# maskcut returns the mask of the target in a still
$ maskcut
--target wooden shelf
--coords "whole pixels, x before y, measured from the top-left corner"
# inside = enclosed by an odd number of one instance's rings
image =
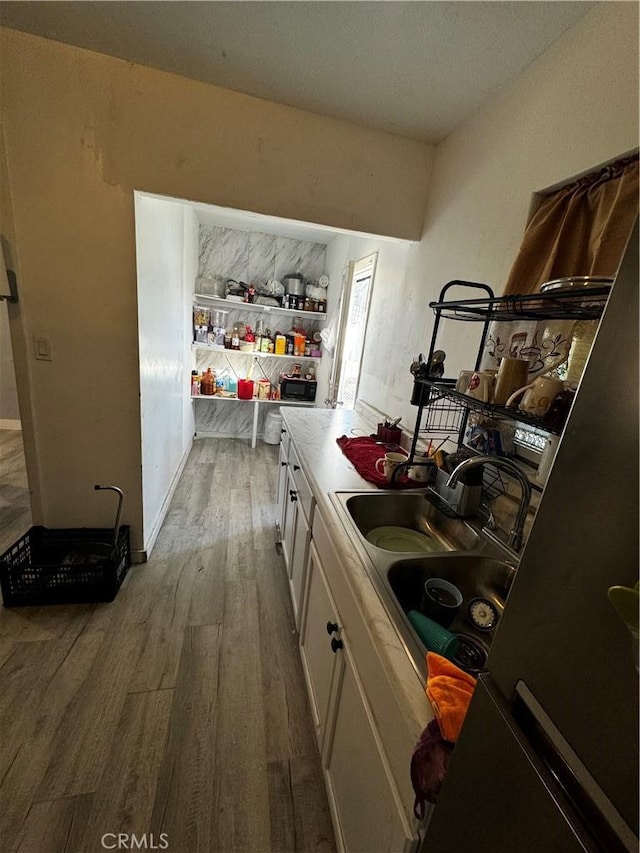
[[[220,308],[226,308],[226,310],[234,310],[247,311],[259,313],[284,315],[293,317],[298,316],[306,318],[312,318],[322,322],[326,321],[327,317],[326,312],[312,312],[299,309],[290,309],[253,303],[238,302],[224,298],[215,297],[204,294],[194,294],[193,298],[196,302],[201,301],[208,305],[212,304]]]
[[[194,342],[191,349],[200,349],[212,352],[228,355],[261,358],[270,358],[287,359],[291,361],[320,361],[322,357],[309,356],[283,355],[272,353],[266,353],[254,351],[252,352],[244,352],[237,350],[228,349],[206,344]]]

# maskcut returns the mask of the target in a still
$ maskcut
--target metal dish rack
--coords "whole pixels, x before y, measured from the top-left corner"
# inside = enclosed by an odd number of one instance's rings
[[[426,364],[430,364],[434,353],[438,349],[437,340],[441,322],[447,320],[479,323],[483,324],[473,370],[479,370],[491,321],[536,321],[548,319],[583,320],[597,320],[602,316],[611,288],[608,284],[585,289],[579,288],[542,293],[496,297],[491,287],[485,284],[454,279],[443,286],[438,301],[429,303],[435,315],[434,324]],[[470,412],[478,412],[494,419],[510,420],[537,427],[551,433],[560,434],[565,424],[523,413],[516,409],[482,402],[455,390],[456,379],[416,378],[413,398],[418,408],[409,459],[413,463],[419,436],[457,439],[458,448],[463,445]],[[491,466],[485,466],[484,490],[488,498],[496,497],[505,490],[500,470]],[[453,287],[462,287],[484,293],[481,298],[448,300],[447,295]]]

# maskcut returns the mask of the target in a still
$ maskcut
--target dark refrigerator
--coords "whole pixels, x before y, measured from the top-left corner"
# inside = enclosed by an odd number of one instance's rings
[[[526,546],[488,660],[486,673],[481,674],[437,803],[424,835],[420,853],[507,853],[638,850],[638,691],[637,644],[608,601],[607,590],[613,585],[633,586],[638,578],[638,235],[637,224],[612,290]]]

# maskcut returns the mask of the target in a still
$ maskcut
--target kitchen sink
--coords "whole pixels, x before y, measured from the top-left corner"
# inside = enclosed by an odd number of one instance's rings
[[[392,526],[405,528],[422,534],[432,541],[434,551],[468,551],[478,546],[480,539],[479,533],[466,521],[448,516],[441,511],[422,493],[392,492],[359,494],[346,498],[346,508],[353,522],[368,544],[367,535],[378,528]]]
[[[417,672],[424,678],[426,674],[426,647],[416,632],[408,614],[413,611],[420,611],[425,581],[432,577],[442,578],[457,586],[463,597],[463,602],[449,628],[459,639],[459,649],[453,661],[474,675],[484,666],[493,636],[498,626],[516,570],[517,561],[511,551],[479,529],[471,520],[452,517],[431,501],[428,492],[369,492],[335,492],[330,495],[333,504],[410,656]],[[387,526],[416,532],[429,538],[426,549],[400,553],[378,547],[366,538],[374,530]]]

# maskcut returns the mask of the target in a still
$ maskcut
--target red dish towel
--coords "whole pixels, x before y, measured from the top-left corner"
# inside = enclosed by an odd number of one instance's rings
[[[383,474],[378,473],[375,466],[378,459],[383,458],[388,449],[383,444],[377,443],[375,436],[362,436],[350,438],[344,434],[336,440],[342,451],[363,478],[369,482],[379,487],[388,489],[393,488],[417,488],[421,485],[409,479],[405,472],[401,472],[396,482],[392,484],[388,481]],[[402,452],[398,447],[398,452]]]

